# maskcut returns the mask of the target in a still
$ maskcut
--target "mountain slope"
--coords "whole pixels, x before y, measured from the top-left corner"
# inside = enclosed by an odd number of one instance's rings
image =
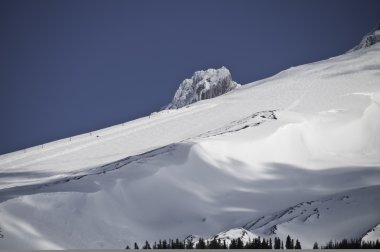
[[[0,248],[50,249],[55,248],[123,248],[132,242],[177,237],[184,238],[192,234],[210,237],[224,230],[243,226],[251,221],[303,202],[334,198],[338,195],[359,195],[359,188],[367,188],[369,199],[376,197],[380,179],[380,45],[376,44],[370,47],[319,62],[288,69],[271,78],[245,85],[222,96],[206,100],[175,110],[165,110],[131,122],[83,135],[18,152],[0,156],[0,226],[3,237],[0,241]],[[336,236],[355,236],[378,225],[379,210],[377,206],[368,209],[359,231],[355,222],[348,223],[351,232],[342,233],[338,228]],[[314,239],[321,242],[328,238],[317,231],[313,237],[297,231],[307,227],[298,223],[283,224],[279,218],[278,233],[294,232],[300,240],[308,244]],[[347,209],[347,217],[356,215],[368,202],[364,200],[360,208],[346,208],[343,202],[338,201],[330,206],[337,209]],[[330,227],[332,221],[321,223],[318,230]],[[253,232],[267,232],[253,228]],[[308,214],[313,209],[305,208]]]
[[[305,248],[312,248],[314,241],[323,244],[330,240],[342,240],[346,238],[360,238],[365,237],[377,240],[371,233],[368,233],[368,227],[372,227],[377,226],[380,221],[380,186],[373,186],[347,191],[341,193],[329,196],[319,200],[303,202],[271,215],[263,216],[256,220],[245,225],[244,227],[254,233],[270,237],[278,236],[285,240],[287,235],[294,237],[302,237],[302,241]],[[376,233],[376,230],[371,231]]]

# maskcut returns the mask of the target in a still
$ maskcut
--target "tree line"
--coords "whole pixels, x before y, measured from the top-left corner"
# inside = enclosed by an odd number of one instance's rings
[[[258,237],[250,240],[247,242],[243,242],[241,238],[233,239],[228,245],[225,240],[214,238],[210,240],[206,240],[200,237],[196,243],[191,239],[180,240],[180,239],[159,240],[151,245],[147,240],[141,247],[135,242],[133,248],[136,249],[302,249],[301,243],[298,239],[294,240],[288,235],[284,243],[280,238],[276,237],[272,240],[272,238],[267,239]],[[378,238],[376,241],[364,241],[361,239],[344,239],[340,241],[330,241],[320,247],[316,241],[314,244],[312,249],[380,249],[380,242]],[[125,249],[132,249],[128,245]]]
[[[378,238],[376,241],[364,241],[361,239],[353,239],[347,240],[349,239],[344,239],[340,241],[329,241],[326,245],[322,246],[321,245],[321,249],[380,249],[380,242]]]
[[[258,237],[253,239],[251,239],[247,242],[243,242],[241,238],[233,239],[228,245],[225,240],[214,238],[210,240],[206,240],[203,238],[199,238],[197,243],[190,239],[184,240],[183,241],[178,239],[160,240],[157,242],[155,242],[151,245],[147,240],[141,247],[141,249],[207,249],[285,249],[302,249],[300,241],[297,238],[295,241],[288,235],[285,242],[285,247],[283,242],[280,238],[276,237],[272,241],[272,238],[267,239]],[[140,249],[140,247],[135,241],[133,248],[136,249]],[[128,245],[125,249],[131,249]]]

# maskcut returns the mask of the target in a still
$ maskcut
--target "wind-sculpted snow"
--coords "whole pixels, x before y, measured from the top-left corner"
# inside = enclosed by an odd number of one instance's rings
[[[218,69],[209,69],[205,71],[199,71],[195,72],[191,79],[185,79],[180,85],[172,101],[165,109],[177,109],[196,102],[202,100],[213,98],[219,96],[228,92],[240,86],[240,85],[233,81],[230,73],[228,69],[224,67]]]
[[[93,175],[103,175],[108,172],[116,170],[122,168],[122,167],[134,162],[142,162],[142,161],[162,154],[171,152],[175,149],[175,145],[171,144],[139,155],[134,156],[130,156],[104,165],[84,171],[67,173],[63,176],[59,178],[52,179],[50,178],[47,183],[45,180],[39,181],[32,180],[27,184],[19,185],[19,186],[2,189],[0,189],[0,202],[22,195],[32,194],[44,192],[48,192],[51,187],[54,186],[69,182],[73,180],[79,180],[85,177]],[[22,177],[33,177],[31,176],[43,177],[44,174],[35,173],[21,174],[13,174],[5,173],[1,175],[4,178],[15,176],[16,177],[24,176]],[[91,186],[87,187],[87,191],[91,191]]]
[[[380,77],[376,67],[380,65],[380,43],[367,48],[323,61],[291,68],[270,78],[242,86],[232,92],[176,109],[164,110],[136,120],[97,131],[0,156],[0,205],[1,249],[106,248],[122,248],[135,242],[156,241],[160,239],[177,238],[184,239],[189,236],[211,238],[217,234],[250,223],[250,232],[254,235],[277,235],[283,237],[288,234],[301,241],[303,247],[308,248],[317,240],[321,245],[332,239],[365,237],[369,239],[377,232],[380,221],[379,207],[380,165]],[[232,233],[242,234],[242,228]]]

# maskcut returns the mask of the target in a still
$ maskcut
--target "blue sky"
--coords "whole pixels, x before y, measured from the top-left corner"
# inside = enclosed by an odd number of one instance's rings
[[[236,0],[150,0],[107,0],[101,1],[43,0],[0,0],[0,154],[125,122],[151,113],[170,102],[179,83],[197,70],[225,66],[230,69],[234,80],[244,84],[270,76],[289,67],[320,60],[341,54],[359,43],[362,36],[373,28],[380,19],[380,1],[360,0],[353,1],[327,0],[264,0],[260,1]]]

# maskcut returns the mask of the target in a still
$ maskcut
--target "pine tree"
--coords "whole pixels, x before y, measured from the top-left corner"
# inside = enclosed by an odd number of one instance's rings
[[[274,249],[280,249],[281,247],[281,242],[280,238],[276,237],[274,239]]]
[[[252,243],[251,239],[249,238],[248,242],[244,244],[244,249],[251,249]]]
[[[206,245],[203,238],[199,238],[198,243],[196,245],[196,249],[206,249]]]
[[[237,244],[235,239],[232,239],[230,245],[229,244],[229,249],[237,249]]]
[[[179,246],[178,244],[179,248],[180,249],[185,249],[185,241],[179,241]]]
[[[139,249],[139,247],[137,243],[135,241],[134,245],[134,249]]]
[[[125,249],[129,249],[131,248],[127,245]]]
[[[260,249],[261,247],[261,240],[260,235],[259,237],[255,239],[254,246],[255,249]]]
[[[208,249],[219,249],[219,245],[215,237],[214,237],[212,241],[211,239],[211,241],[208,247],[210,248]]]
[[[148,241],[146,239],[145,246],[144,244],[143,249],[151,249],[151,247]]]
[[[284,245],[282,240],[281,242],[281,246],[280,249],[284,249]]]
[[[194,245],[194,241],[193,243],[192,239],[188,239],[185,243],[185,248],[188,249],[193,249]]]
[[[162,242],[160,239],[157,246],[157,249],[162,249]]]
[[[272,239],[270,237],[269,242],[269,249],[273,249]]]
[[[240,238],[241,237],[237,238],[237,249],[243,249],[244,248],[244,244]]]
[[[174,245],[175,250],[176,249],[181,249],[182,246],[181,243],[177,237]]]
[[[226,242],[227,241],[223,240],[223,244],[222,249],[228,249],[227,244],[226,246]]]
[[[264,237],[261,244],[261,249],[267,249],[268,247],[267,242]]]
[[[315,242],[313,246],[313,249],[319,249],[319,246],[317,242]]]
[[[162,249],[168,249],[168,245],[166,240],[165,238],[162,242]]]
[[[292,241],[289,235],[288,235],[286,239],[285,248],[288,249],[292,249]]]
[[[301,246],[301,245],[298,239],[297,238],[295,245],[295,247],[293,248],[298,249],[302,249]]]

